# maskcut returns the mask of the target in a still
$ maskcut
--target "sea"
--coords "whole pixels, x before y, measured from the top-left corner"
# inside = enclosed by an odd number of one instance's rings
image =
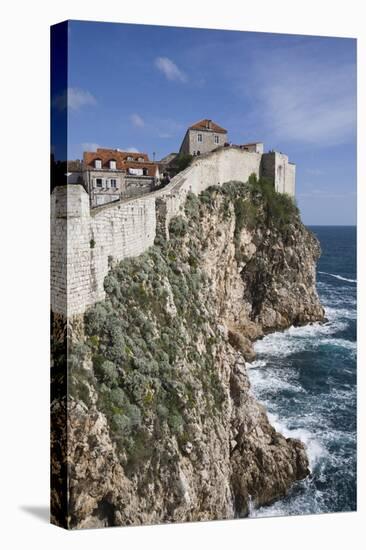
[[[309,230],[313,232],[320,241],[322,252],[317,268],[317,289],[322,304],[325,308],[327,321],[323,324],[317,323],[301,327],[290,327],[287,331],[270,334],[255,343],[256,360],[250,364],[248,370],[252,391],[256,397],[267,409],[270,421],[284,436],[298,438],[305,444],[310,462],[311,473],[309,477],[295,484],[285,498],[270,505],[251,510],[250,515],[254,517],[314,514],[356,510],[356,385],[357,381],[356,364],[356,296],[357,291],[356,268],[356,226],[310,226]]]

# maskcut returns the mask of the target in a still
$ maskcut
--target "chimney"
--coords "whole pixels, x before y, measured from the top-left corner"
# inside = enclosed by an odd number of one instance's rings
[[[212,120],[207,120],[207,129],[212,129]]]

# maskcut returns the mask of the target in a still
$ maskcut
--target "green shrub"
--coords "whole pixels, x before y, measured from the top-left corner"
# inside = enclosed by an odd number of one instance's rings
[[[109,386],[116,384],[118,377],[118,372],[115,364],[107,360],[97,366],[96,370],[96,374],[100,381],[104,383]]]
[[[111,426],[113,430],[118,437],[129,435],[132,427],[131,424],[129,417],[123,414],[114,414],[111,419]]]
[[[188,224],[186,220],[181,216],[175,216],[171,221],[169,225],[169,235],[172,237],[181,237],[185,235],[187,231],[188,227]]]
[[[182,171],[188,167],[191,163],[193,158],[193,156],[189,154],[179,154],[174,161],[174,170],[177,174],[178,173]]]
[[[129,402],[127,397],[126,394],[121,387],[115,387],[117,388],[113,388],[110,392],[110,399],[112,406],[116,407],[117,408],[122,409],[127,406]]]
[[[108,311],[104,303],[97,303],[91,308],[89,308],[85,314],[85,324],[86,330],[88,335],[95,335],[99,334],[103,332],[104,324],[106,322]]]
[[[174,413],[172,414],[167,417],[168,424],[170,428],[174,434],[178,434],[182,433],[184,424],[182,416],[178,413]]]
[[[288,195],[276,192],[272,182],[265,178],[258,179],[252,176],[249,180],[250,192],[251,199],[254,204],[258,204],[263,209],[264,217],[264,223],[270,227],[274,227],[280,230],[286,228],[289,224],[294,223],[299,220],[299,211],[293,199]]]

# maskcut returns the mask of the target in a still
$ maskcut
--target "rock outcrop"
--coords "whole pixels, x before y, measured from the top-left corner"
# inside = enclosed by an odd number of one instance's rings
[[[54,445],[54,472],[69,471],[66,527],[75,528],[208,520],[248,516],[250,506],[267,504],[286,495],[293,483],[309,475],[307,454],[301,441],[284,437],[270,425],[265,409],[252,395],[245,362],[254,358],[252,342],[268,332],[323,319],[324,313],[315,289],[315,266],[320,250],[317,240],[302,224],[290,199],[265,193],[255,181],[248,185],[232,183],[188,197],[184,212],[170,223],[170,241],[158,237],[155,246],[138,258],[126,260],[112,267],[105,281],[106,300],[92,307],[85,316],[85,338],[69,348],[69,388],[67,444],[60,446],[61,437],[56,437]],[[64,490],[59,473],[54,482],[53,521],[62,524],[59,491]],[[56,417],[61,401],[56,397],[53,404],[55,432],[63,433],[63,415]]]

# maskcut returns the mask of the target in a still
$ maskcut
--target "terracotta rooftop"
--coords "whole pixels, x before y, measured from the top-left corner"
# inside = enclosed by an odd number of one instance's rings
[[[111,154],[117,154],[122,158],[127,159],[127,157],[130,157],[137,160],[139,158],[143,158],[145,162],[150,162],[147,153],[124,151],[118,149],[98,148],[97,148],[96,152],[99,153],[110,155]]]
[[[208,131],[211,131],[217,133],[227,133],[227,130],[221,127],[211,120],[209,119],[204,119],[190,126],[189,129]]]
[[[138,167],[156,167],[156,164],[150,161],[146,153],[122,151],[117,149],[97,148],[96,152],[84,152],[83,158],[84,168],[94,168],[94,160],[101,160],[102,164],[102,169],[109,169],[109,161],[116,161],[116,170],[126,170],[127,168]],[[142,161],[138,161],[139,158],[143,159]]]

